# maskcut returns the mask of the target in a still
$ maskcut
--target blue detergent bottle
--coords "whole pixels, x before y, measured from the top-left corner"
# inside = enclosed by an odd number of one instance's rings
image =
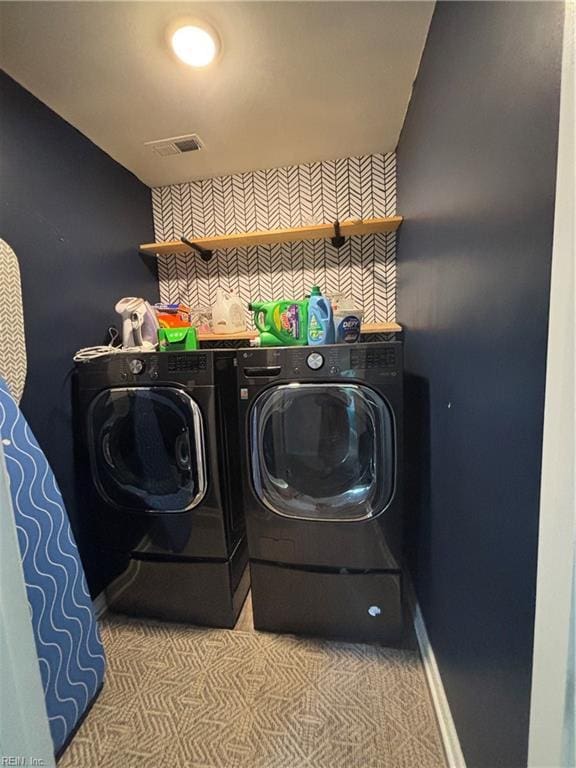
[[[314,285],[311,290],[308,306],[308,345],[321,345],[334,343],[334,334],[333,313],[331,303],[329,299],[321,294],[320,288]]]

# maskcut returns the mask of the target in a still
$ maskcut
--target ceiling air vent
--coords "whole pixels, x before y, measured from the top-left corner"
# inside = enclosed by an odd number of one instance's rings
[[[204,148],[204,143],[197,134],[191,134],[182,136],[175,137],[147,142],[145,142],[145,146],[150,147],[154,152],[163,157],[185,153],[199,150]]]

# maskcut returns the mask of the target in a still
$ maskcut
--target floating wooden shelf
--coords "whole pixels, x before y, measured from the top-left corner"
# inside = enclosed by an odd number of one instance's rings
[[[214,341],[237,340],[250,340],[258,336],[258,332],[248,330],[243,332],[226,334],[206,332],[199,332],[198,337],[199,341]],[[387,323],[371,323],[362,324],[361,331],[362,334],[397,333],[402,331],[402,327],[398,324],[393,322]]]
[[[189,238],[199,250],[210,251],[214,250],[283,243],[307,240],[326,239],[334,236],[334,224],[315,224],[307,226],[285,229],[249,232],[193,239]],[[390,232],[397,230],[403,220],[401,216],[391,216],[391,217],[360,220],[351,220],[340,222],[340,233],[343,237],[373,233]],[[139,246],[140,253],[156,255],[193,253],[190,245],[180,240],[166,242],[143,244]]]

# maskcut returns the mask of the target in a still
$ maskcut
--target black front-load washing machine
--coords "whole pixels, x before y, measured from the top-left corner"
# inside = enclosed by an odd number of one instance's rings
[[[401,564],[402,515],[401,480],[402,458],[402,343],[396,342],[362,344],[238,350],[238,367],[241,422],[245,434],[244,485],[254,620],[257,629],[386,642],[399,641],[402,631],[402,587]]]
[[[115,567],[115,578],[105,591],[110,609],[129,614],[224,627],[233,627],[248,590],[247,554],[240,474],[240,447],[234,350],[201,350],[189,352],[118,353],[79,362],[75,370],[79,485],[89,488],[87,513],[92,515],[101,556]]]

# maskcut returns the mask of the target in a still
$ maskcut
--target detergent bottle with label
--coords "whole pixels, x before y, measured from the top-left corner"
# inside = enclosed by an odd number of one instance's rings
[[[305,345],[307,341],[307,330],[308,300],[281,300],[274,302],[256,302],[249,304],[249,309],[254,312],[254,322],[260,336],[252,341],[252,346],[284,346]]]
[[[308,344],[313,345],[321,345],[334,343],[334,328],[332,306],[330,300],[321,294],[319,286],[313,286],[310,295],[308,309]]]

